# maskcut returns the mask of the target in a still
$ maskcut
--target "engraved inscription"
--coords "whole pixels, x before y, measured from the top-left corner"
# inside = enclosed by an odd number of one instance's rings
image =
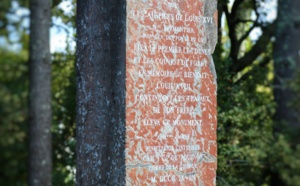
[[[214,12],[207,12],[205,7],[215,5],[215,0],[208,1],[198,0],[187,1],[173,0],[164,0],[160,1],[152,0],[141,1],[137,0],[128,0],[127,7],[127,23],[126,98],[126,185],[140,185],[139,180],[147,181],[146,185],[213,185],[216,161],[216,139],[215,135],[216,123],[216,92],[215,80],[211,70],[211,56],[215,47],[210,45],[210,34],[207,34],[208,28],[214,27],[216,23]]]

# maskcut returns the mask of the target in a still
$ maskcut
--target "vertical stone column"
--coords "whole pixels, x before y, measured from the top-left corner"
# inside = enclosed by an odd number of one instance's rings
[[[216,184],[217,151],[216,136],[217,121],[216,110],[216,77],[213,62],[211,55],[214,50],[217,39],[217,0],[159,0],[127,0],[126,63],[126,148],[125,152],[126,170],[126,185],[193,185],[197,186],[201,185],[208,186]]]

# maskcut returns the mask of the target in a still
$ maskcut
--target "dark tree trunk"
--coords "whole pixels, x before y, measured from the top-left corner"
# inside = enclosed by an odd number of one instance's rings
[[[106,185],[125,185],[125,80],[125,56],[126,48],[125,44],[126,24],[126,0],[106,1],[78,0],[77,5],[77,59],[76,63],[77,73],[77,145],[76,150],[77,160],[76,185],[81,186]]]
[[[277,108],[275,117],[276,121],[283,122],[294,128],[300,128],[299,113],[295,109],[290,106],[295,100],[295,93],[288,84],[295,78],[296,72],[300,70],[300,59],[299,55],[300,47],[300,18],[299,20],[300,12],[299,14],[300,0],[279,0],[278,5],[278,17],[276,25],[276,40],[274,48],[275,72],[275,84],[274,88],[275,100],[277,104]]]
[[[30,59],[29,63],[30,79],[29,102],[29,167],[28,186],[51,186],[52,153],[51,140],[51,123],[52,119],[51,104],[51,68],[49,42],[49,33],[51,17],[50,8],[51,4],[51,0],[30,0],[30,9],[31,13],[30,18],[31,21],[30,26]]]

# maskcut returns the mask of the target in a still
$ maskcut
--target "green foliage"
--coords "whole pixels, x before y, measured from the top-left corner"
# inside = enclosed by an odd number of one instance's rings
[[[0,3],[0,35],[7,35],[8,32],[7,31],[5,28],[7,24],[8,20],[6,18],[6,13],[10,6],[10,1],[6,0],[2,0]]]
[[[296,74],[295,78],[291,81],[288,84],[289,87],[291,87],[291,90],[295,93],[294,98],[292,103],[290,103],[290,106],[294,108],[299,114],[300,112],[300,69],[298,70],[297,70],[295,74]],[[300,137],[299,140],[297,141],[300,141]],[[300,118],[299,119],[300,121]]]
[[[0,130],[0,185],[11,186],[19,186],[26,185],[27,169],[27,121],[28,111],[27,107],[28,101],[28,67],[27,63],[28,59],[28,53],[27,49],[28,37],[21,29],[21,18],[15,15],[16,9],[12,8],[12,1],[4,0],[0,4],[0,35],[2,40],[7,44],[11,44],[20,42],[23,43],[22,48],[17,51],[12,51],[9,46],[5,46],[3,41],[1,42],[0,51]],[[8,36],[13,32],[19,34],[18,39],[13,41]]]
[[[274,143],[271,150],[269,157],[269,162],[270,170],[272,174],[276,175],[277,179],[273,179],[271,183],[279,185],[278,182],[282,185],[293,186],[300,185],[300,139],[299,132],[300,134],[300,129],[291,128],[285,123],[280,123],[276,122],[276,128],[280,128],[280,131],[276,132],[274,136]],[[292,101],[289,105],[292,108],[298,113],[300,112],[300,71],[297,69],[294,79],[288,82],[286,82],[286,86],[290,88],[294,93]]]
[[[26,62],[27,60],[27,53],[25,52],[16,53],[0,48],[0,125],[0,147],[1,151],[0,156],[0,185],[12,186],[19,185],[24,185],[26,178],[26,161],[27,155],[26,151],[27,131],[27,113],[28,81],[26,77],[28,76],[28,70]]]
[[[267,181],[264,173],[266,168],[268,153],[272,139],[272,116],[275,110],[272,98],[271,93],[267,91],[263,92],[257,92],[258,85],[268,87],[272,83],[268,78],[268,68],[255,68],[255,72],[250,70],[246,73],[250,74],[247,79],[240,81],[238,79],[234,81],[236,75],[228,70],[232,63],[230,59],[225,59],[218,57],[222,51],[218,45],[215,58],[218,76],[218,185],[263,185]]]
[[[28,79],[27,52],[22,52],[16,53],[0,48],[0,52],[1,56],[0,61],[0,126],[0,148],[2,153],[0,153],[0,185],[14,186],[22,185],[26,185],[27,159],[27,135]],[[53,185],[61,185],[65,186],[70,185],[74,185],[74,175],[75,159],[74,155],[75,149],[75,95],[76,93],[75,88],[76,84],[75,80],[74,59],[74,54],[68,53],[57,53],[52,56],[53,62],[52,69],[53,79],[52,77],[53,101],[53,126],[52,130],[53,136],[53,156],[54,160],[53,165]]]
[[[74,185],[75,179],[75,129],[76,107],[76,89],[75,66],[75,56],[74,51],[72,51],[69,44],[69,40],[73,40],[75,36],[71,34],[70,30],[75,29],[75,0],[72,0],[71,12],[64,12],[62,8],[58,6],[54,7],[52,11],[54,17],[61,19],[65,26],[66,27],[57,27],[57,29],[62,29],[67,33],[68,37],[66,41],[67,45],[66,50],[62,53],[56,53],[52,54],[52,74],[53,110],[53,140],[54,150],[53,181],[53,185],[62,186]],[[64,2],[65,0],[60,1]]]
[[[291,135],[289,134],[279,134],[277,138],[276,136],[276,141],[273,145],[270,154],[268,163],[271,171],[276,177],[271,180],[271,184],[275,185],[279,185],[296,186],[300,185],[300,145],[298,144],[297,144],[293,146],[291,141],[286,137]]]
[[[76,109],[75,100],[76,91],[75,68],[75,61],[74,54],[70,53],[54,53],[53,56],[53,64],[52,68],[53,80],[52,84],[53,94],[53,134],[54,154],[53,185],[74,185],[75,173],[74,171],[75,167],[75,158],[74,154],[75,150],[75,114],[76,116],[75,107]]]
[[[70,11],[69,12],[65,12],[61,7],[57,6],[55,6],[52,10],[52,16],[57,18],[61,19],[64,24],[69,27],[64,28],[64,29],[67,33],[69,29],[74,29],[75,27],[75,20],[76,4],[76,0],[59,0],[59,2],[71,2],[71,4],[68,4]]]

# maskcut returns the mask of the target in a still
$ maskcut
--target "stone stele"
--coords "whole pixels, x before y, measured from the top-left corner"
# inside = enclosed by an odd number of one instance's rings
[[[217,152],[216,135],[217,122],[216,99],[216,78],[214,65],[211,54],[213,53],[217,39],[217,0],[127,0],[126,65],[126,149],[125,153],[126,163],[126,185],[133,186],[163,185],[206,186],[216,185]]]

